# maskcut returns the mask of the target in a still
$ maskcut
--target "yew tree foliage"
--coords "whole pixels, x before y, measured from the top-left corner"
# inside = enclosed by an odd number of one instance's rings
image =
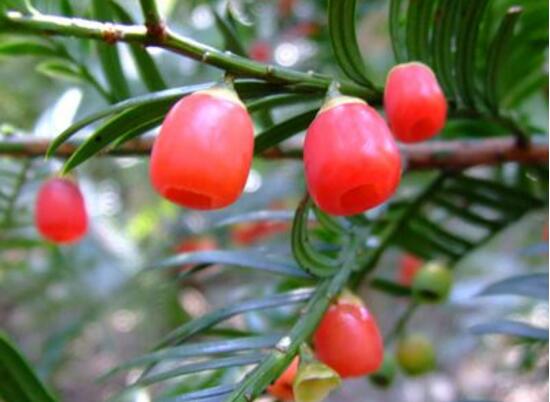
[[[394,0],[376,3],[351,0],[333,0],[315,3],[326,22],[317,40],[332,68],[326,73],[293,69],[248,59],[247,52],[259,2],[233,1],[211,4],[216,26],[226,48],[216,48],[195,38],[179,35],[170,29],[172,21],[165,21],[154,0],[140,0],[141,13],[123,1],[95,0],[89,2],[8,0],[0,3],[0,54],[5,60],[22,55],[37,56],[37,72],[78,83],[103,99],[103,108],[89,113],[54,136],[46,155],[52,159],[66,144],[75,144],[76,149],[63,163],[62,172],[69,173],[108,150],[115,151],[157,128],[172,105],[181,97],[214,84],[202,79],[182,87],[172,87],[150,50],[158,46],[179,57],[200,61],[202,70],[210,66],[235,78],[234,86],[258,125],[254,151],[257,158],[300,156],[301,149],[288,149],[283,142],[301,133],[310,125],[331,83],[337,80],[341,93],[360,97],[373,106],[381,107],[384,80],[372,75],[368,54],[362,54],[355,23],[378,7],[386,10],[388,34],[396,63],[419,60],[433,68],[449,102],[449,122],[437,141],[513,136],[522,147],[538,142],[547,129],[532,117],[532,109],[547,96],[548,80],[544,66],[548,41],[548,3],[535,0]],[[265,252],[253,249],[229,249],[180,253],[153,259],[116,292],[128,292],[141,277],[163,271],[169,273],[185,264],[188,268],[175,279],[184,282],[210,270],[236,268],[264,273],[271,284],[266,292],[253,292],[239,301],[190,320],[183,321],[148,350],[111,369],[99,380],[103,381],[138,367],[140,375],[119,392],[118,397],[147,386],[159,401],[252,401],[280,374],[309,339],[331,301],[345,288],[365,288],[397,297],[411,297],[411,289],[377,272],[378,263],[388,249],[412,254],[426,261],[440,260],[452,269],[458,262],[526,214],[547,206],[548,166],[517,163],[466,171],[432,169],[418,177],[405,166],[404,178],[412,177],[413,191],[398,192],[387,204],[368,214],[339,219],[318,210],[306,193],[294,210],[268,211],[268,204],[260,211],[234,215],[224,220],[215,230],[245,222],[292,222],[288,240],[292,253]],[[1,158],[0,163],[0,260],[7,268],[12,263],[3,251],[43,248],[55,258],[58,252],[24,230],[29,224],[30,212],[17,202],[24,187],[49,175],[47,169],[29,159]],[[8,401],[55,401],[7,338],[0,337],[0,398]],[[485,294],[515,294],[542,299],[548,296],[540,286],[546,275],[526,275],[489,286]],[[244,313],[268,314],[280,310],[287,329],[267,329],[261,333],[228,327],[223,322]],[[539,342],[547,342],[548,332],[519,322],[502,320],[476,326],[476,333],[504,333]],[[74,326],[52,341],[63,343],[99,315],[106,307],[94,305]],[[134,63],[143,89],[140,95],[126,73],[120,51],[126,46]],[[412,303],[385,339],[387,348],[404,330],[418,304]],[[279,109],[293,107],[299,112],[281,120],[274,117]],[[186,381],[187,374],[210,373],[199,381]],[[9,134],[3,134],[2,151],[9,147]],[[84,141],[74,141],[76,135],[84,133]]]

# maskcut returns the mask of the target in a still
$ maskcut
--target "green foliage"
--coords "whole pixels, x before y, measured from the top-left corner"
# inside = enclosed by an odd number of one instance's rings
[[[36,376],[23,357],[5,334],[0,333],[0,374],[2,377],[2,387],[0,387],[0,397],[6,402],[18,402],[22,401],[37,402],[53,402],[56,400],[44,386]]]

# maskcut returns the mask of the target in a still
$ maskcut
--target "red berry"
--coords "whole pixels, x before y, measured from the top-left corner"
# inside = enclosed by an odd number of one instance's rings
[[[442,130],[446,122],[447,106],[445,96],[438,83],[436,76],[428,66],[417,62],[396,65],[388,74],[384,96],[384,104],[387,118],[391,129],[395,137],[402,142],[409,143],[422,141],[433,137]]]
[[[47,239],[55,243],[64,244],[75,242],[79,240],[86,234],[88,225],[88,219],[84,200],[78,186],[71,180],[60,178],[54,178],[45,182],[41,187],[38,193],[35,205],[35,224],[39,232]]]
[[[313,341],[317,358],[332,368],[343,378],[363,376],[375,372],[382,364],[384,351],[383,342],[377,324],[367,308],[361,305],[347,301],[342,301],[337,304],[330,306],[314,334]]]
[[[374,109],[358,98],[340,96],[327,101],[307,130],[304,147],[304,155],[305,173],[308,190],[316,204],[325,212],[335,215],[353,215],[374,207],[386,201],[394,192],[399,184],[401,173],[401,162],[398,148],[384,120]]]
[[[276,381],[271,385],[267,388],[267,392],[276,398],[282,401],[294,401],[293,388],[293,383],[296,376],[299,364],[299,358],[295,357],[291,363]]]
[[[251,59],[256,61],[265,63],[270,61],[272,56],[272,48],[268,42],[258,40],[258,41],[254,42],[250,48],[249,53]]]
[[[399,277],[399,281],[402,285],[410,287],[416,274],[424,264],[422,260],[410,254],[404,254],[401,258],[400,264]]]
[[[164,121],[154,145],[151,157],[150,175],[153,186],[161,195],[173,202],[186,207],[204,210],[222,208],[236,201],[242,192],[246,182],[252,161],[254,137],[253,123],[245,107],[234,92],[224,88],[215,88],[195,93],[182,99],[172,107]]]

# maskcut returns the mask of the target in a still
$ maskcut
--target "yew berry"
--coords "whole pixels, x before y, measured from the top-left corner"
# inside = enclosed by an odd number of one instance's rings
[[[431,138],[440,132],[445,125],[447,113],[447,105],[445,97],[432,70],[427,66],[418,62],[412,62],[395,66],[388,74],[384,95],[384,106],[390,127],[395,137],[399,140],[406,143],[418,142]]]
[[[440,263],[436,262],[431,262],[424,265],[415,276],[412,285],[413,296],[417,301],[425,303],[438,303],[444,301],[447,297],[451,289],[453,280],[452,273],[447,267]]]
[[[293,384],[298,370],[299,362],[299,358],[295,357],[291,363],[279,377],[274,383],[267,388],[267,392],[278,399],[282,401],[294,401]]]
[[[415,276],[422,266],[424,264],[422,260],[410,254],[404,254],[400,260],[400,265],[398,277],[399,283],[405,286],[411,286],[412,283]]]
[[[394,380],[396,373],[396,364],[394,358],[390,354],[385,354],[383,362],[380,368],[375,372],[368,377],[371,383],[382,388],[385,388],[390,386]]]
[[[434,369],[436,364],[436,359],[435,352],[431,343],[427,338],[419,334],[412,334],[400,339],[397,345],[396,355],[398,363],[402,370],[407,374],[413,376],[424,374]]]
[[[394,192],[399,184],[401,173],[401,163],[399,151],[385,122],[376,110],[357,98],[338,96],[329,100],[321,109],[307,131],[304,146],[304,158],[306,182],[310,195],[322,211],[335,215],[353,215],[374,207],[386,201]]]
[[[369,374],[379,369],[383,359],[383,342],[376,322],[365,306],[354,301],[342,298],[335,304],[331,305],[323,317],[313,336],[313,342],[317,358],[337,372],[342,378],[357,377]]]
[[[236,201],[242,192],[246,182],[252,160],[254,138],[252,121],[245,107],[235,92],[225,88],[218,87],[197,92],[182,99],[174,105],[163,122],[160,132],[154,143],[151,157],[150,174],[153,187],[163,196],[173,202],[186,207],[204,210],[222,208]]]
[[[62,244],[66,244],[75,242],[79,240],[86,234],[88,226],[88,219],[84,200],[79,188],[73,181],[63,178],[54,178],[45,182],[41,187],[38,193],[35,205],[35,224],[39,232],[47,239],[55,243]]]

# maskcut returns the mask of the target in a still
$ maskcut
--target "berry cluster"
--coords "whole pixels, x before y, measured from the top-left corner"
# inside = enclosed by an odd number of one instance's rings
[[[445,124],[447,109],[445,98],[432,71],[421,63],[409,63],[394,67],[388,75],[384,96],[385,112],[389,125],[377,111],[361,99],[337,94],[329,97],[307,130],[304,147],[304,168],[308,192],[320,209],[330,214],[346,216],[360,213],[384,203],[394,193],[400,182],[402,163],[395,139],[405,142],[425,141],[437,134]],[[197,92],[182,99],[174,105],[166,117],[153,147],[150,163],[150,177],[154,189],[165,198],[184,207],[202,210],[223,208],[235,202],[243,191],[251,166],[254,147],[254,127],[250,115],[234,90],[222,86]],[[357,377],[372,374],[373,383],[388,384],[395,370],[393,360],[388,356],[384,357],[384,343],[374,317],[356,296],[345,295],[329,307],[313,336],[314,359],[306,362],[296,358],[279,379],[269,387],[268,392],[282,400],[292,400],[297,389],[324,394],[342,378]],[[65,178],[54,178],[44,184],[38,194],[35,213],[36,225],[41,234],[50,241],[61,244],[74,242],[84,237],[88,225],[85,204],[79,189],[73,181]],[[440,302],[448,296],[452,279],[448,269],[437,263],[424,264],[409,257],[401,279],[404,286],[411,286],[413,297],[419,302]],[[424,373],[435,365],[435,355],[430,344],[425,338],[416,335],[400,339],[397,349],[397,359],[404,371],[412,375]],[[181,244],[179,251],[212,250],[217,244],[207,240]],[[277,229],[255,227],[253,233],[242,234],[235,242],[245,244],[262,233]],[[319,392],[319,384],[326,384],[329,378],[332,384]]]

